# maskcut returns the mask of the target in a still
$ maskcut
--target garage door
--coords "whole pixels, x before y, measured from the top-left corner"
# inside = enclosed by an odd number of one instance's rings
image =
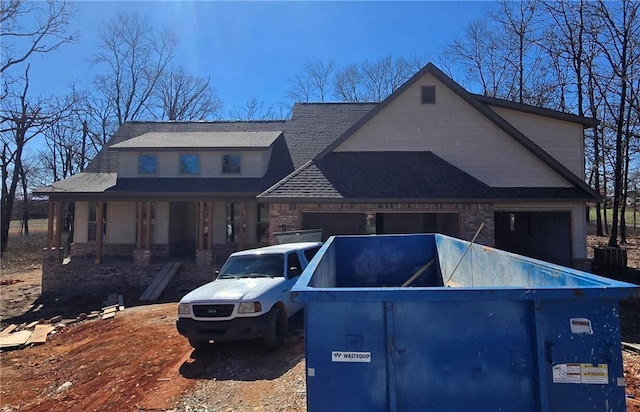
[[[367,226],[367,214],[363,213],[303,213],[302,218],[302,229],[323,229],[322,241],[326,240],[329,236],[336,235],[347,235],[351,234],[356,235],[360,234],[375,233],[375,224],[373,227],[373,232],[371,232],[371,225]]]
[[[495,236],[497,248],[530,257],[566,266],[572,265],[571,212],[496,212],[494,216],[495,220]]]

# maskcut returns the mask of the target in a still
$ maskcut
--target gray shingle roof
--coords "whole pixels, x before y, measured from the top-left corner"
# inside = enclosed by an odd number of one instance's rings
[[[325,104],[303,103],[295,105],[292,120],[235,122],[131,122],[123,124],[105,147],[90,163],[83,173],[76,175],[72,180],[66,179],[43,188],[38,189],[37,193],[61,196],[82,193],[103,193],[107,188],[112,196],[118,193],[128,196],[137,190],[141,193],[167,193],[169,186],[179,193],[217,193],[228,190],[234,193],[260,193],[315,156],[376,105],[369,103],[337,103]],[[285,138],[276,139],[266,175],[262,178],[247,179],[229,178],[212,179],[195,178],[189,183],[177,177],[174,184],[165,179],[121,179],[116,186],[115,178],[118,168],[118,147],[114,150],[110,147],[119,145],[120,149],[148,143],[148,138],[187,135],[187,140],[195,144],[194,139],[208,135],[218,135],[235,136],[245,140],[252,136],[277,136],[283,133]],[[106,181],[111,183],[95,184],[95,177],[85,175],[104,174],[114,175]],[[206,180],[210,186],[210,190],[204,190]],[[146,135],[144,139],[135,140]],[[132,144],[125,143],[133,140]]]
[[[412,200],[429,201],[520,199],[592,199],[585,191],[579,189],[551,188],[493,188],[483,183],[430,152],[334,152],[309,163],[276,185],[259,195],[263,200],[297,199],[366,201],[371,200]]]
[[[258,132],[232,131],[228,132],[216,131],[209,132],[184,132],[178,133],[156,132],[150,132],[110,146],[110,150],[139,150],[144,149],[159,150],[168,149],[172,150],[181,149],[196,149],[200,150],[204,149],[235,148],[249,149],[254,148],[268,148],[282,132],[280,131]]]

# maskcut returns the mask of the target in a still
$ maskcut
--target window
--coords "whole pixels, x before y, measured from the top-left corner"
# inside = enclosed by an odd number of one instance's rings
[[[138,175],[155,175],[157,172],[157,156],[153,155],[138,155]]]
[[[97,212],[99,203],[93,202],[89,202],[88,231],[88,241],[96,241],[97,239],[98,222],[97,221]],[[103,239],[107,238],[106,237],[106,226],[107,222],[106,209],[106,204],[103,204],[102,230]]]
[[[225,174],[237,174],[241,173],[241,156],[238,154],[223,154],[222,171]]]
[[[199,158],[197,154],[180,154],[180,174],[185,175],[192,175],[199,174]]]
[[[318,247],[314,247],[309,249],[304,250],[304,253],[308,261],[310,262],[318,251],[319,251],[320,247],[319,245]]]
[[[298,276],[302,273],[302,266],[298,256],[295,252],[288,255],[288,259],[287,276],[288,278],[292,278]]]
[[[435,104],[436,102],[435,90],[435,86],[422,86],[421,100],[422,104]]]

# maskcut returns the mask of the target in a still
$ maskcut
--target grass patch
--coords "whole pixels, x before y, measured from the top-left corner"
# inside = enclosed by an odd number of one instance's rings
[[[47,219],[29,220],[29,235],[20,235],[20,221],[12,221],[10,225],[8,245],[7,250],[2,256],[0,263],[0,269],[2,273],[5,273],[41,267],[42,261],[42,251],[46,244],[47,232]]]
[[[625,212],[625,218],[626,226],[633,226],[633,218],[634,213],[633,209],[627,208]],[[592,223],[596,221],[596,207],[589,207],[589,219]],[[613,209],[607,209],[606,211],[607,221],[610,226],[613,219]],[[635,212],[637,225],[640,225],[640,210]]]

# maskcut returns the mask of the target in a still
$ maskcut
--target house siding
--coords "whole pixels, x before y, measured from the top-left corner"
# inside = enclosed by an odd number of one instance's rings
[[[136,213],[136,202],[108,202],[107,207],[108,212],[107,219],[107,243],[135,243]]]
[[[571,187],[570,183],[563,178],[483,115],[431,75],[427,74],[392,102],[338,147],[334,151],[431,151],[441,158],[489,185],[496,187]],[[421,89],[422,85],[436,85],[436,104],[421,104]]]
[[[496,107],[491,108],[548,153],[561,163],[574,174],[584,180],[584,157],[576,154],[584,153],[584,138],[583,125],[528,113]]]
[[[234,150],[222,151],[208,151],[186,150],[178,152],[161,152],[145,151],[135,152],[123,151],[119,152],[120,158],[118,172],[118,176],[124,178],[150,177],[155,178],[167,178],[180,177],[180,154],[198,154],[200,167],[199,177],[215,178],[220,177],[235,178],[239,177],[246,178],[259,178],[264,176],[268,167],[271,149],[243,151]],[[157,173],[153,175],[138,175],[138,156],[141,154],[157,155]],[[237,154],[241,156],[241,174],[222,174],[222,159],[224,154]]]

